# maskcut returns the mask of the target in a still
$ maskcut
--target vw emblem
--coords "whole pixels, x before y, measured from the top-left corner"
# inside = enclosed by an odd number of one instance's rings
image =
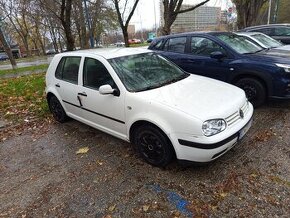
[[[240,108],[239,113],[240,116],[243,120],[244,116],[244,113]]]

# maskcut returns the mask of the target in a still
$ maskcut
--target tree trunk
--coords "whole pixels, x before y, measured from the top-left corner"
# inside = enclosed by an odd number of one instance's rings
[[[61,22],[64,29],[65,36],[66,38],[67,50],[69,51],[73,51],[74,49],[74,38],[72,34],[71,27],[71,16],[72,4],[72,0],[62,0],[61,11]]]
[[[84,15],[84,10],[82,2],[84,2],[81,0],[77,0],[76,3],[78,10],[79,16],[79,20],[75,22],[78,22],[78,24],[75,24],[79,26],[79,35],[80,47],[88,49],[89,47],[89,40],[87,34],[86,27],[86,23]]]
[[[10,47],[6,41],[4,34],[0,26],[0,41],[1,41],[5,51],[8,56],[13,69],[16,69],[17,67],[17,66],[16,62],[14,58]]]
[[[122,28],[123,35],[125,44],[125,47],[129,47],[129,38],[128,34],[127,27],[123,27],[125,28]]]

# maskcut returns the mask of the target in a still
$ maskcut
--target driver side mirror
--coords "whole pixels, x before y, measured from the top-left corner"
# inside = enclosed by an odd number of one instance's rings
[[[99,87],[99,92],[101,95],[105,95],[112,94],[115,96],[119,96],[120,95],[120,91],[116,89],[113,89],[110,85],[106,84],[107,85],[103,85]]]
[[[227,56],[223,53],[219,51],[214,51],[216,52],[212,52],[210,55],[211,58],[215,59],[220,60],[225,57]]]

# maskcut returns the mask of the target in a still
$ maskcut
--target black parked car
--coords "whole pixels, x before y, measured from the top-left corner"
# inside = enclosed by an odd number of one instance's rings
[[[244,90],[249,100],[256,106],[263,104],[267,97],[276,98],[290,99],[290,59],[288,58],[271,55],[263,48],[255,44],[246,38],[229,32],[197,32],[193,33],[185,33],[161,37],[154,40],[149,47],[149,49],[157,51],[163,56],[172,61],[184,70],[190,73],[202,75],[227,82],[236,85]]]
[[[290,44],[290,24],[270,24],[268,25],[263,25],[248,27],[244,29],[243,29],[239,31],[246,32],[260,32],[272,37],[273,38],[285,44]]]

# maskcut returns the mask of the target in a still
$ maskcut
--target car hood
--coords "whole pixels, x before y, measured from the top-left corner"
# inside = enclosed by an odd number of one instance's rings
[[[265,51],[267,50],[254,54],[244,54],[244,57],[251,60],[252,61],[264,62],[273,63],[277,63],[290,64],[290,58],[289,60],[290,54],[288,51],[273,51],[273,49],[268,49],[270,50]]]
[[[232,85],[212,79],[200,76],[191,75],[188,77],[180,81],[158,88],[142,92],[138,92],[139,97],[146,98],[150,102],[160,104],[185,113],[191,116],[199,119],[203,121],[205,120],[219,118],[225,118],[231,115],[240,109],[245,103],[246,99],[244,91],[241,89]]]
[[[284,46],[274,48],[271,50],[277,50],[281,51],[281,50],[285,51],[289,51],[290,53],[290,45],[282,45]]]

